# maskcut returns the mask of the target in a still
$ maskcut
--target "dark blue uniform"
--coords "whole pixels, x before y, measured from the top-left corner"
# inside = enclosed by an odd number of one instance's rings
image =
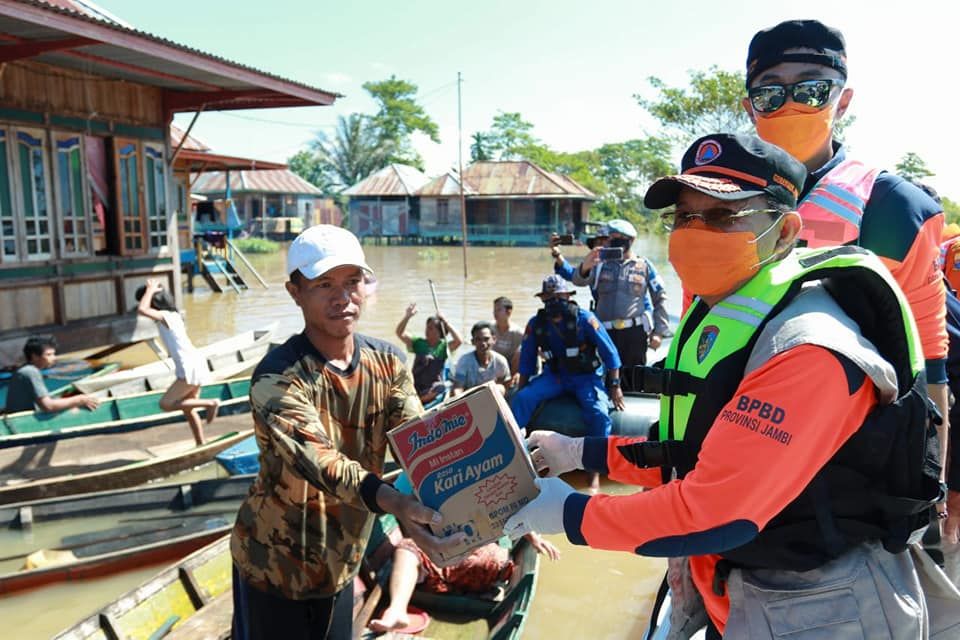
[[[551,322],[542,311],[528,322],[521,348],[519,374],[529,377],[535,373],[539,343],[546,343],[545,356],[549,356],[543,373],[532,380],[514,396],[511,406],[519,427],[525,428],[541,402],[554,398],[566,392],[576,396],[591,437],[609,435],[611,424],[608,409],[608,401],[599,364],[603,364],[603,371],[621,367],[621,360],[609,336],[593,313],[582,309],[572,303],[559,323]],[[573,329],[565,336],[568,321]]]

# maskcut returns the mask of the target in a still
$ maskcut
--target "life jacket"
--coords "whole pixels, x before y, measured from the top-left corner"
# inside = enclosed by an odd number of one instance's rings
[[[698,299],[683,318],[661,370],[647,368],[643,390],[662,392],[660,420],[651,441],[620,447],[622,454],[640,467],[663,466],[665,482],[674,474],[682,478],[694,468],[703,440],[723,407],[731,400],[745,375],[773,356],[758,341],[767,326],[777,327],[777,318],[800,293],[803,283],[818,281],[830,300],[877,350],[867,350],[837,336],[835,350],[850,357],[869,376],[873,373],[856,351],[892,365],[896,377],[885,385],[888,392],[862,425],[817,474],[798,497],[773,518],[751,543],[720,554],[734,566],[802,571],[816,568],[865,540],[879,540],[892,553],[903,551],[929,521],[929,508],[940,496],[939,442],[932,418],[935,408],[927,397],[924,367],[917,330],[905,298],[877,257],[853,245],[815,250],[796,250],[784,259],[761,269],[746,285],[711,308]],[[776,425],[775,408],[747,407]]]
[[[553,323],[545,309],[540,309],[535,317],[534,332],[537,345],[546,361],[547,365],[554,374],[575,374],[594,373],[600,365],[595,346],[585,340],[581,340],[578,335],[578,324],[579,308],[576,303],[570,301],[559,323]],[[564,347],[564,354],[553,354],[548,337],[551,326],[559,331]]]
[[[941,265],[946,281],[954,292],[960,291],[960,237],[953,237],[941,244]]]
[[[799,240],[804,241],[807,247],[816,248],[846,244],[859,238],[862,215],[876,179],[881,170],[867,168],[857,160],[844,160],[826,174],[800,202],[797,210],[803,220],[803,228],[799,235]]]

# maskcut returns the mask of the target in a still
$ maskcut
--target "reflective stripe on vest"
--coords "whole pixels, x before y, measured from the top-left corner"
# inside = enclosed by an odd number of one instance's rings
[[[856,160],[845,160],[824,176],[799,204],[798,211],[803,221],[803,228],[798,238],[811,248],[840,245],[849,243],[859,238],[862,215],[880,169],[869,169]]]
[[[923,369],[924,363],[916,326],[904,296],[887,269],[874,254],[855,247],[834,247],[826,249],[796,249],[783,260],[764,267],[743,287],[717,304],[704,314],[703,302],[699,300],[685,314],[676,332],[664,364],[665,369],[681,371],[704,381],[720,362],[747,348],[774,311],[794,296],[803,282],[820,280],[839,269],[866,269],[879,276],[897,298],[907,340],[911,371],[915,375]],[[662,395],[659,429],[659,440],[679,440],[684,438],[697,395],[690,393],[670,396]],[[691,332],[688,324],[694,316],[701,318]],[[912,381],[897,381],[901,385]]]

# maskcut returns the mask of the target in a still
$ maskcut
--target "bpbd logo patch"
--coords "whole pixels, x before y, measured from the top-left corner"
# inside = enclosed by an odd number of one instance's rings
[[[697,348],[697,357],[698,363],[702,363],[708,355],[716,341],[719,332],[719,328],[713,325],[709,325],[703,329],[698,341]]]
[[[713,140],[705,140],[698,146],[694,160],[695,164],[699,166],[708,164],[714,161],[720,156],[722,149],[719,143]]]

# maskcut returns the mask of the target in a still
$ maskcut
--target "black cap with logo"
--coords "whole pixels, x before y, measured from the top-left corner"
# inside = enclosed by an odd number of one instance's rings
[[[754,78],[763,71],[784,62],[799,62],[816,64],[836,69],[846,79],[847,75],[845,41],[841,32],[816,20],[792,20],[783,22],[755,34],[749,45],[746,68],[746,85],[749,89]]]
[[[646,191],[644,205],[651,209],[660,209],[675,204],[681,188],[685,186],[720,200],[735,201],[765,194],[790,207],[795,207],[807,175],[806,167],[779,147],[751,134],[712,134],[696,140],[683,155],[680,174],[659,179]]]

